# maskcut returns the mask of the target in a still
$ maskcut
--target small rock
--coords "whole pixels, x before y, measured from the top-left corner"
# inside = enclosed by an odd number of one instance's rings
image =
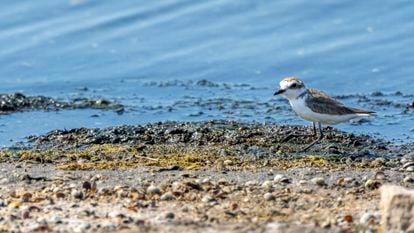
[[[160,198],[162,201],[170,201],[175,199],[174,195],[170,192],[167,192],[163,194]]]
[[[336,183],[338,186],[344,186],[345,184],[345,178],[343,177],[339,177]]]
[[[108,216],[111,218],[123,218],[125,215],[119,211],[113,211],[109,213],[108,212]]]
[[[411,232],[414,228],[414,214],[413,210],[414,202],[414,191],[408,190],[398,186],[387,185],[381,188],[381,200],[380,205],[381,209],[382,223],[383,232]]]
[[[85,222],[81,222],[83,223],[77,224],[75,225],[73,229],[73,231],[77,233],[78,232],[86,232],[88,230],[92,227],[90,223]]]
[[[299,180],[298,183],[298,185],[304,185],[308,184],[308,181],[304,180]]]
[[[73,195],[71,196],[77,199],[82,199],[84,195],[83,196],[83,192],[75,189],[73,190],[72,190],[71,194]]]
[[[213,202],[216,200],[214,198],[209,195],[205,195],[202,199],[201,201],[205,203],[208,203]]]
[[[24,193],[21,197],[22,202],[29,202],[31,199],[33,195],[30,193]]]
[[[26,211],[23,211],[22,216],[23,219],[29,219],[30,217],[30,212],[28,210],[24,210]]]
[[[229,166],[233,165],[233,161],[231,160],[226,160],[222,163],[224,164],[222,165]]]
[[[209,178],[205,178],[202,180],[202,184],[206,184],[211,183],[211,179]]]
[[[87,191],[91,190],[92,186],[90,182],[86,181],[84,183],[83,181],[82,188],[86,191]]]
[[[175,214],[172,212],[168,212],[165,214],[165,218],[168,219],[174,219],[175,218]]]
[[[258,185],[257,184],[257,181],[247,181],[245,184],[245,186],[249,187],[254,186]]]
[[[402,159],[402,161],[407,161],[405,162],[404,162],[403,167],[404,169],[411,166],[414,166],[414,159],[413,161],[414,157],[413,159],[411,156],[411,154],[409,154],[410,157],[405,157],[405,155]],[[406,156],[408,156],[407,154]]]
[[[311,178],[311,182],[319,186],[324,186],[326,185],[325,180],[323,177],[316,177],[312,179]]]
[[[275,197],[274,196],[272,193],[266,193],[264,194],[264,198],[267,202],[268,201],[274,200]]]
[[[380,188],[381,184],[380,182],[375,180],[369,179],[365,182],[365,186],[364,184],[365,188],[366,188],[371,190]]]
[[[410,152],[412,153],[405,154],[401,159],[401,163],[406,164],[410,162],[414,162],[414,152]]]
[[[285,184],[290,183],[289,179],[283,175],[279,174],[277,174],[276,176],[275,174],[274,181],[275,183],[282,184],[282,183]]]
[[[273,186],[273,182],[268,180],[266,182],[265,180],[262,184],[262,187],[268,189],[272,188]]]
[[[150,185],[147,189],[147,193],[152,194],[159,194],[157,195],[161,194],[161,189],[159,187],[152,185]]]
[[[414,165],[407,167],[406,170],[408,172],[414,172]]]
[[[376,217],[374,213],[368,212],[365,213],[361,216],[359,221],[361,225],[365,226],[372,225],[376,222],[375,221]]]
[[[385,165],[386,162],[384,158],[376,158],[373,162],[372,160],[372,165],[376,167],[380,167]]]
[[[403,180],[404,183],[413,183],[414,181],[414,179],[412,177],[408,176],[406,176]]]
[[[227,185],[230,183],[224,178],[220,178],[217,183],[220,185]]]
[[[344,215],[344,220],[345,222],[352,223],[353,222],[353,218],[352,215],[346,215],[345,217]]]
[[[21,202],[17,201],[13,201],[9,203],[8,206],[8,207],[12,209],[17,208],[19,208],[21,204]]]
[[[384,172],[380,171],[375,174],[375,179],[378,180],[384,180],[385,178],[386,177]]]
[[[57,224],[62,222],[62,219],[57,215],[53,215],[48,218],[49,219],[49,223],[50,222]]]

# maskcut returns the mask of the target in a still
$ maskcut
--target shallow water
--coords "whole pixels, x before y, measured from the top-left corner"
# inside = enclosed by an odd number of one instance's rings
[[[294,116],[285,102],[272,96],[279,80],[286,75],[298,75],[310,86],[324,90],[333,95],[368,94],[378,91],[385,93],[382,97],[370,96],[374,99],[386,99],[398,103],[408,103],[414,101],[412,86],[414,79],[414,1],[324,1],[312,2],[303,0],[283,1],[232,1],[228,0],[206,1],[122,1],[56,0],[20,1],[4,0],[0,13],[0,92],[22,92],[28,95],[44,95],[66,99],[80,96],[93,97],[98,96],[117,100],[127,105],[127,110],[122,116],[109,111],[81,110],[50,112],[29,112],[0,116],[0,145],[8,145],[31,134],[39,134],[55,129],[79,127],[101,127],[123,124],[133,124],[169,120],[202,120],[220,118],[262,122],[269,121],[284,123],[305,123]],[[341,129],[404,141],[413,139],[414,123],[413,110],[364,102],[360,98],[350,97],[342,100],[354,106],[365,107],[378,111],[378,117],[362,122],[338,125]],[[90,91],[78,91],[86,85]],[[393,95],[400,90],[404,95]]]

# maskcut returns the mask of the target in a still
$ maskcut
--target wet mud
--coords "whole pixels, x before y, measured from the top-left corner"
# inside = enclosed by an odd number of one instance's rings
[[[84,109],[84,108],[113,110],[119,112],[124,112],[124,107],[120,104],[109,100],[103,99],[98,99],[78,98],[67,101],[60,100],[49,97],[43,96],[27,96],[20,93],[15,93],[11,94],[0,94],[0,114],[9,114],[15,112],[29,111],[36,110],[54,111],[66,109]]]

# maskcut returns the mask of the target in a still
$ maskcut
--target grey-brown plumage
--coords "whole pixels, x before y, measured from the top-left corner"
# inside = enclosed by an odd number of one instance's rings
[[[346,106],[342,103],[336,100],[329,96],[324,93],[312,88],[309,88],[307,93],[306,100],[305,100],[308,107],[313,111],[317,113],[326,114],[336,115],[357,114],[372,114],[376,112]]]

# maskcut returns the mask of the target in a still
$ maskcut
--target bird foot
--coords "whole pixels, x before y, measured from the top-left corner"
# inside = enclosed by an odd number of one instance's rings
[[[307,151],[312,147],[323,139],[323,137],[319,137],[319,138],[310,144],[305,147],[298,152],[301,153],[302,153]]]
[[[281,143],[285,143],[289,141],[294,138],[303,137],[313,137],[316,135],[312,134],[289,134],[289,135],[285,137],[285,138],[281,140]]]

